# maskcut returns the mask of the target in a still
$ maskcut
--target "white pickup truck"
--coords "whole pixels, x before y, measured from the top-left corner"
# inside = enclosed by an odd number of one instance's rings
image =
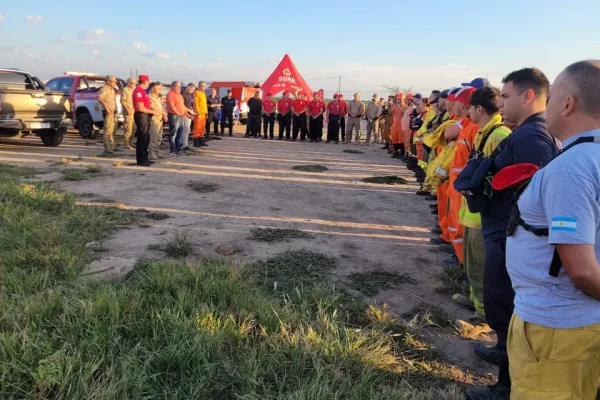
[[[103,121],[102,108],[98,101],[98,92],[106,83],[106,77],[91,73],[72,72],[66,71],[63,76],[57,77],[50,80],[46,83],[46,87],[55,90],[63,91],[64,93],[69,95],[69,100],[71,107],[72,119],[81,136],[85,138],[93,139],[97,137],[99,131],[103,126]],[[121,92],[125,84],[121,79],[117,79],[117,86],[116,90],[117,94],[116,101],[118,116],[118,121],[121,125],[123,121],[122,108],[120,101]]]

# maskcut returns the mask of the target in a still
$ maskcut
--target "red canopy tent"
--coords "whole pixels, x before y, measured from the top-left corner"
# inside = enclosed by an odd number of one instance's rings
[[[262,85],[261,89],[265,95],[270,92],[274,96],[281,91],[288,90],[295,96],[298,90],[302,90],[307,96],[312,96],[312,92],[310,88],[298,71],[287,53],[273,72]]]

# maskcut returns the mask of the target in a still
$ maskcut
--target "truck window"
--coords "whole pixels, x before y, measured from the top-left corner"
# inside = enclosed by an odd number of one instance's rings
[[[0,71],[0,88],[6,89],[21,90],[31,90],[35,89],[35,85],[27,75],[19,73],[13,72],[8,72]]]
[[[91,91],[97,91],[101,88],[106,85],[106,80],[101,78],[87,77],[85,78],[84,78],[88,86],[88,90]]]
[[[70,93],[72,87],[74,82],[74,79],[72,78],[63,78],[60,86],[58,90],[61,91],[65,93]],[[47,84],[46,87],[47,88],[48,88]]]
[[[58,91],[60,87],[61,82],[61,78],[56,78],[47,82],[45,86],[46,90],[53,91]]]

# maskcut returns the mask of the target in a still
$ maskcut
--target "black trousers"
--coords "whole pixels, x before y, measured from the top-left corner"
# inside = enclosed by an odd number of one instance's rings
[[[319,117],[315,118],[314,119],[311,115],[309,118],[309,139],[315,141],[321,138],[323,129],[323,117],[321,114]]]
[[[344,143],[345,140],[346,132],[346,120],[345,116],[340,115],[339,118],[339,125],[341,132],[341,139]]]
[[[292,140],[297,140],[298,136],[299,131],[301,140],[305,140],[308,133],[307,124],[306,113],[302,113],[297,116],[295,114],[293,118],[293,123]]]
[[[229,132],[231,135],[233,132],[233,110],[229,112],[223,112],[222,114],[221,129],[221,133],[224,134],[225,128],[225,124],[227,123],[228,124]]]
[[[218,117],[218,113],[216,112],[210,112],[207,114],[206,123],[206,135],[210,134],[210,130],[211,124],[214,125],[214,135],[218,134],[219,129],[218,124],[219,124]]]
[[[291,112],[289,112],[285,115],[279,115],[279,139],[283,139],[284,129],[286,136],[285,134],[286,139],[290,139],[291,135]]]
[[[270,113],[272,114],[263,114],[262,119],[263,117],[263,130],[265,137],[265,139],[269,133],[272,140],[274,137],[274,129],[275,117],[275,113]]]
[[[335,142],[339,141],[339,131],[340,115],[336,115],[330,114],[329,117],[327,133],[327,141],[335,141]]]
[[[260,115],[248,115],[247,126],[246,134],[250,136],[257,137],[260,131],[260,127],[261,117]]]
[[[134,120],[137,128],[136,131],[137,142],[136,143],[136,160],[138,165],[148,162],[148,148],[150,141],[150,136],[149,132],[150,126],[150,114],[139,112],[134,112]]]
[[[503,351],[505,355],[500,363],[498,377],[499,382],[510,385],[509,365],[508,357],[506,353],[507,340],[509,324],[514,310],[514,301],[515,293],[512,287],[512,283],[508,274],[506,267],[506,237],[495,237],[493,238],[484,238],[485,250],[485,264],[484,269],[483,292],[486,319],[490,327],[496,331],[497,337],[497,345],[499,350]]]

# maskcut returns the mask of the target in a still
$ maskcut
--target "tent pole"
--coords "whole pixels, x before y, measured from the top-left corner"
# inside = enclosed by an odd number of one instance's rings
[[[342,76],[340,74],[338,82],[338,93],[341,93],[341,80]]]

